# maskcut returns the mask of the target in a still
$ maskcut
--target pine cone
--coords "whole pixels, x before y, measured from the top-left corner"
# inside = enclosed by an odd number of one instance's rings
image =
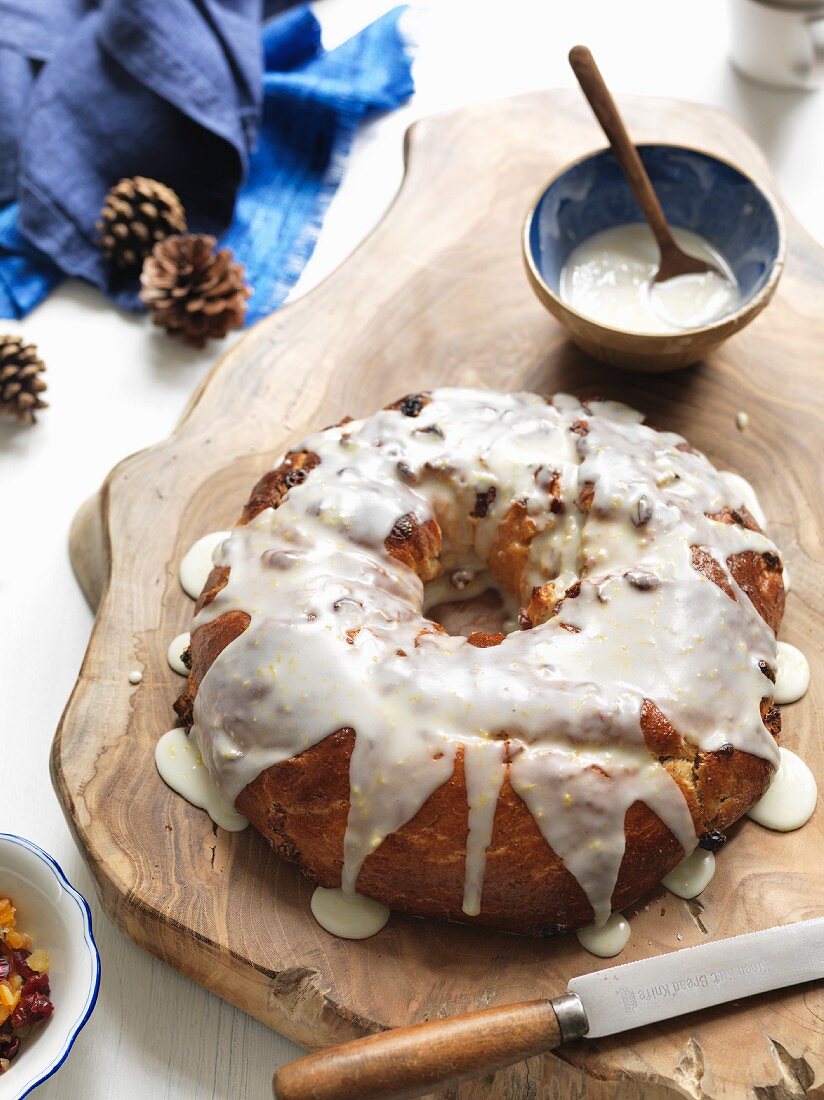
[[[100,244],[105,254],[116,267],[137,272],[156,243],[174,234],[187,232],[184,208],[177,194],[164,184],[141,176],[122,179],[108,192],[96,227],[100,235]]]
[[[252,290],[244,284],[244,266],[234,261],[232,251],[226,248],[213,252],[216,241],[213,236],[192,234],[184,236],[172,236],[157,244],[144,264],[141,276],[141,298],[149,307],[154,323],[165,328],[171,336],[179,335],[186,343],[202,348],[209,338],[222,338],[231,330],[241,327],[246,313],[246,302]]]
[[[6,335],[0,337],[0,413],[16,416],[22,423],[31,424],[36,420],[35,411],[48,406],[40,396],[48,387],[40,375],[47,369],[38,355],[36,345],[25,345],[19,336]]]

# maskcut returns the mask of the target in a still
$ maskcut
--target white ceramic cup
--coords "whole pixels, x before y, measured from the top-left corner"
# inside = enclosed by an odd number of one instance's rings
[[[745,75],[761,83],[791,89],[815,90],[824,84],[824,0],[728,0],[730,15],[730,58],[734,66]]]

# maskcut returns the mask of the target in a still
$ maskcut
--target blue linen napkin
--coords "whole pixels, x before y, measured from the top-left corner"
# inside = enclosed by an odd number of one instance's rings
[[[31,36],[6,34],[10,13],[70,3],[76,15],[84,0],[0,0],[2,39],[31,65],[25,81],[14,84],[17,101],[17,149],[14,128],[0,129],[0,159],[7,151],[18,152],[17,200],[0,209],[0,315],[21,317],[48,293],[64,274],[79,275],[100,288],[119,305],[139,309],[136,284],[111,271],[97,247],[94,225],[107,190],[120,177],[142,173],[171,184],[184,200],[190,231],[221,235],[247,268],[247,280],[253,288],[248,320],[265,315],[282,302],[308,260],[359,123],[372,112],[397,107],[413,93],[410,52],[398,24],[403,8],[393,10],[330,53],[321,46],[319,24],[307,6],[292,10],[260,27],[257,0],[105,0],[74,21],[39,74],[30,59]],[[8,90],[0,78],[0,114],[8,113]]]

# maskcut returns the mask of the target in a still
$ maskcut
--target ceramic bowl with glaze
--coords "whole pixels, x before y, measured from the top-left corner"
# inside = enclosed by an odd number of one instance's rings
[[[679,369],[704,357],[745,326],[769,303],[784,267],[785,232],[779,203],[740,169],[719,157],[688,147],[660,144],[641,144],[637,148],[670,224],[700,234],[727,260],[737,280],[742,300],[738,309],[705,325],[672,333],[645,333],[611,327],[578,312],[560,298],[561,270],[573,249],[591,236],[609,228],[643,221],[642,213],[610,149],[588,155],[563,169],[542,188],[526,217],[521,243],[529,281],[542,304],[564,325],[571,339],[590,355],[615,367],[657,373]]]
[[[11,834],[0,833],[0,896],[9,896],[16,905],[18,928],[32,935],[35,947],[46,949],[50,958],[49,978],[54,1011],[52,1016],[36,1026],[21,1043],[19,1052],[6,1073],[0,1075],[0,1100],[20,1100],[57,1071],[66,1059],[77,1036],[91,1015],[97,999],[100,980],[100,961],[92,932],[90,911],[86,901],[70,883],[55,860],[31,841]]]

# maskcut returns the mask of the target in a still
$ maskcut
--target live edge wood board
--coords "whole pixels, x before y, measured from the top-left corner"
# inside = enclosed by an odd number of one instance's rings
[[[451,384],[616,397],[644,410],[654,424],[683,433],[720,466],[745,474],[757,487],[793,580],[781,637],[800,645],[813,665],[813,685],[805,700],[784,711],[784,744],[801,752],[824,786],[824,562],[821,467],[824,438],[824,253],[788,215],[788,266],[772,306],[709,361],[669,376],[632,375],[601,367],[578,352],[531,294],[518,247],[522,218],[538,187],[561,165],[600,145],[594,123],[577,94],[545,91],[417,122],[408,134],[406,182],[385,220],[349,260],[317,289],[252,329],[211,373],[170,439],[119,464],[79,515],[72,534],[72,562],[98,615],[85,660],[53,745],[53,781],[108,913],[133,940],[198,982],[306,1047],[316,1048],[379,1029],[495,1004],[562,992],[570,976],[602,965],[569,937],[537,941],[397,916],[373,939],[350,943],[325,934],[309,915],[310,886],[252,831],[228,835],[165,787],[153,767],[154,742],[174,723],[170,704],[182,684],[165,663],[168,641],[189,626],[192,605],[177,585],[177,561],[199,535],[232,524],[253,481],[291,441],[346,414],[364,415],[406,392]],[[824,991],[819,983],[604,1040],[585,1042],[447,1093],[455,1097],[651,1096],[788,1098],[824,1094]],[[778,836],[745,821],[719,856],[718,874],[697,903],[682,902],[660,889],[630,914],[633,936],[621,962],[824,912],[824,814],[819,812],[801,832]],[[628,98],[622,103],[635,139],[682,142],[722,154],[771,186],[764,159],[745,132],[721,112],[683,103]],[[746,432],[735,429],[739,409],[750,416]],[[140,686],[127,682],[133,668],[144,673]]]

